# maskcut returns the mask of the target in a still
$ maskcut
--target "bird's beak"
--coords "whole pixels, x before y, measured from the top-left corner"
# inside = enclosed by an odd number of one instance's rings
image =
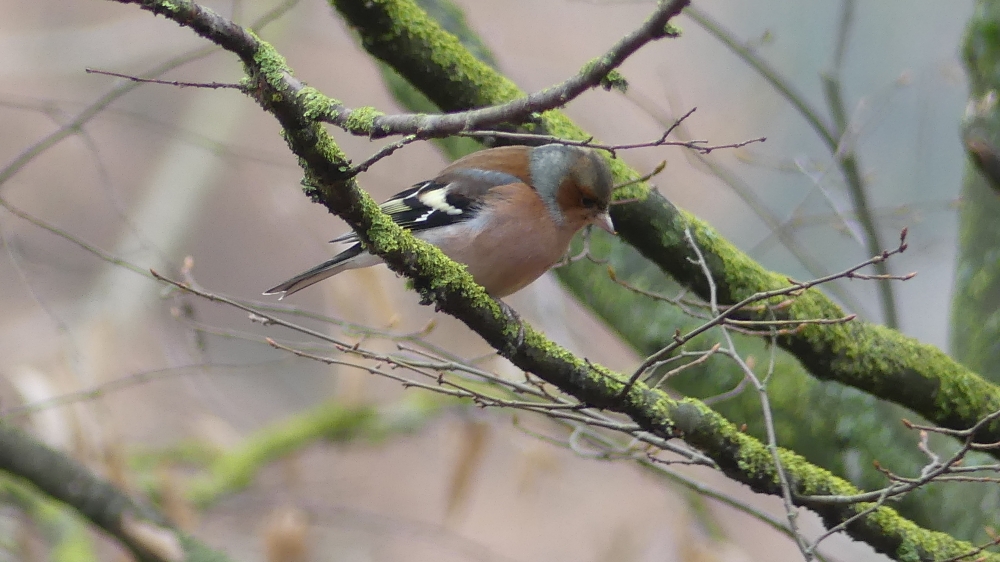
[[[608,211],[605,211],[596,215],[593,220],[593,224],[613,235],[615,235],[616,231],[613,223]]]

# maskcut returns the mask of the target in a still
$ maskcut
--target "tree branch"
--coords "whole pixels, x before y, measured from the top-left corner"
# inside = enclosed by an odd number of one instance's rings
[[[356,134],[366,134],[373,138],[380,138],[392,135],[416,135],[419,139],[447,136],[466,131],[481,129],[507,123],[524,123],[534,114],[561,107],[587,90],[602,85],[608,89],[615,88],[624,90],[627,86],[623,78],[613,73],[628,57],[650,42],[667,37],[677,37],[677,31],[669,25],[670,20],[677,15],[689,4],[689,0],[674,0],[661,3],[639,28],[624,37],[604,55],[587,63],[579,74],[559,84],[525,96],[519,96],[503,104],[453,113],[434,115],[421,114],[373,115],[370,108],[355,110],[334,102],[320,119],[340,126]],[[345,10],[353,9],[350,2],[340,2],[337,8]],[[363,129],[358,129],[358,124],[364,124]]]
[[[781,491],[775,466],[766,445],[747,435],[699,401],[691,399],[678,400],[638,382],[622,397],[626,377],[568,353],[535,330],[508,317],[462,267],[447,259],[437,248],[418,241],[388,218],[349,174],[349,162],[308,108],[307,98],[317,99],[315,90],[301,87],[272,47],[200,6],[185,1],[120,0],[166,16],[239,55],[247,70],[246,91],[282,124],[286,140],[305,171],[308,193],[349,223],[370,250],[384,259],[391,269],[409,277],[425,303],[434,303],[439,309],[459,318],[514,364],[563,389],[585,403],[626,414],[647,431],[665,438],[681,437],[716,461],[726,474],[760,492],[777,494]],[[870,506],[813,504],[797,501],[819,513],[829,527],[851,519],[846,532],[879,550],[901,559],[929,560],[971,552],[972,546],[943,534],[925,531],[884,506],[867,512]],[[856,488],[789,451],[777,449],[793,496],[856,493]],[[407,25],[397,21],[394,34],[407,29],[446,36],[424,13],[407,1],[370,0],[346,3],[359,10],[408,9]],[[704,234],[702,225],[694,224],[691,229],[709,264],[713,261],[716,241]],[[366,42],[380,34],[361,33]]]
[[[942,427],[966,429],[1000,408],[1000,388],[958,363],[936,348],[879,325],[857,321],[840,326],[812,325],[778,338],[779,345],[793,354],[816,378],[840,382],[910,409]],[[360,34],[363,46],[375,57],[392,66],[440,107],[453,111],[505,103],[523,95],[510,81],[466,52],[450,35],[436,27],[411,0],[364,2],[353,0],[330,0]],[[615,193],[617,198],[637,201],[613,206],[611,212],[620,238],[679,282],[707,299],[709,287],[683,234],[689,228],[716,280],[720,304],[730,305],[759,293],[783,289],[792,284],[785,276],[763,268],[699,218],[675,206],[646,184],[639,184]],[[765,314],[740,316],[747,320],[778,319],[782,320],[839,319],[848,315],[817,289],[809,289],[772,319]],[[593,138],[560,113],[554,111],[540,115],[541,126],[550,133],[568,139],[585,140]],[[642,176],[618,159],[609,161],[617,182],[626,181]],[[981,441],[1000,441],[1000,421],[983,430]],[[990,452],[1000,459],[1000,451]]]
[[[63,454],[44,445],[9,423],[0,423],[0,469],[27,480],[47,495],[72,506],[88,519],[127,546],[138,559],[145,562],[212,560],[221,561],[227,560],[222,554],[212,551],[170,526],[163,516],[151,508],[138,503],[110,483],[92,474],[89,469]]]

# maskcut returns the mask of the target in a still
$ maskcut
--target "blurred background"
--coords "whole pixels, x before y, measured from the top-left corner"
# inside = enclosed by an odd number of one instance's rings
[[[277,123],[236,91],[143,85],[90,110],[124,82],[86,68],[141,75],[171,63],[166,80],[237,82],[242,69],[233,56],[211,49],[191,32],[132,6],[95,2],[0,0],[0,166],[0,198],[0,285],[0,409],[132,490],[156,488],[165,499],[185,485],[192,472],[170,461],[185,442],[223,450],[303,410],[330,402],[394,407],[418,391],[355,369],[325,366],[270,348],[262,337],[304,337],[250,322],[245,313],[165,290],[163,285],[80,246],[90,245],[136,268],[188,279],[215,293],[257,301],[265,289],[329,257],[328,241],[348,228],[300,193],[301,171],[282,141]],[[793,542],[729,508],[697,498],[634,465],[588,458],[538,437],[562,431],[546,421],[495,410],[445,408],[426,415],[406,433],[340,444],[316,443],[265,469],[245,491],[219,498],[200,512],[180,499],[172,514],[198,536],[243,561],[275,559],[283,540],[305,545],[301,560],[789,560],[801,558]],[[894,286],[901,331],[946,350],[957,235],[957,205],[964,159],[958,134],[967,88],[958,52],[973,2],[888,1],[859,3],[844,39],[841,3],[719,1],[694,4],[775,68],[809,102],[825,109],[822,75],[837,77],[842,88],[846,125],[839,149],[856,151],[883,240],[894,247],[900,228],[908,227],[910,250],[889,263],[893,273],[920,272],[915,279]],[[768,142],[697,158],[685,149],[660,147],[619,153],[640,172],[668,163],[654,183],[669,200],[703,218],[765,266],[802,280],[813,277],[812,262],[833,273],[870,257],[847,190],[829,149],[789,101],[692,17],[683,16],[683,38],[650,44],[620,68],[631,84],[628,94],[589,91],[565,109],[571,117],[605,143],[630,143],[656,140],[673,120],[697,106],[681,134],[719,145],[764,136]],[[528,92],[562,81],[639,24],[653,8],[649,2],[542,0],[457,1],[505,74]],[[400,111],[375,65],[340,18],[324,2],[300,0],[259,33],[285,56],[298,78],[349,105]],[[513,377],[518,373],[464,326],[423,306],[394,273],[376,268],[342,274],[281,303],[395,333],[413,332],[436,321],[428,340]],[[640,358],[548,276],[507,301],[554,340],[611,368],[630,371]],[[433,144],[410,144],[363,175],[361,184],[379,200],[434,174],[448,162]],[[7,507],[2,528],[17,539],[5,559],[46,559],[47,532]],[[876,323],[885,319],[875,284],[854,281],[829,288],[846,308]],[[248,25],[279,6],[276,2],[206,2],[217,11]],[[691,473],[780,516],[780,501],[753,495],[705,470]],[[868,549],[834,537],[823,548],[831,560],[879,559]],[[372,155],[382,144],[333,131],[344,150],[357,161]],[[99,557],[121,556],[111,544],[99,543]],[[713,167],[728,170],[739,182],[724,182]]]

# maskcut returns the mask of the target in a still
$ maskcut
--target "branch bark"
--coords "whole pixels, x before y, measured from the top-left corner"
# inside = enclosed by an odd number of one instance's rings
[[[27,480],[44,493],[73,507],[89,520],[123,543],[141,562],[208,561],[224,562],[229,559],[217,552],[211,550],[171,526],[164,517],[155,510],[137,502],[109,482],[97,477],[87,468],[60,452],[48,447],[9,423],[0,423],[0,469]]]
[[[614,88],[625,89],[627,85],[621,76],[613,73],[631,55],[650,42],[667,37],[673,37],[678,34],[669,24],[671,19],[676,16],[689,4],[689,0],[674,0],[670,2],[662,2],[639,28],[624,37],[603,56],[586,64],[579,74],[555,86],[527,95],[519,95],[505,103],[451,113],[434,115],[422,114],[373,115],[369,110],[367,117],[359,117],[359,110],[347,108],[338,102],[331,104],[327,114],[319,118],[353,132],[366,134],[373,139],[396,135],[415,135],[419,138],[435,138],[510,123],[525,123],[534,114],[561,107],[587,90],[602,85],[609,89]],[[361,7],[354,3],[341,3],[338,8],[348,10]],[[454,77],[452,81],[461,81],[462,77]],[[510,88],[517,89],[511,83]]]

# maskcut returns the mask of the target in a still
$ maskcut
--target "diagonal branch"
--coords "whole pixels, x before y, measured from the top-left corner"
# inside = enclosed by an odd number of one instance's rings
[[[418,241],[383,214],[369,195],[357,187],[346,158],[313,115],[304,110],[303,98],[316,99],[316,91],[301,87],[272,47],[206,9],[181,0],[120,0],[163,15],[238,54],[246,68],[246,92],[281,123],[286,141],[304,169],[310,194],[350,224],[370,250],[384,259],[390,268],[409,277],[425,303],[434,303],[438,308],[462,320],[515,365],[538,376],[588,404],[626,414],[643,429],[664,438],[681,437],[713,459],[726,474],[763,493],[778,494],[782,489],[768,448],[695,399],[676,400],[639,382],[622,397],[626,377],[573,355],[528,326],[522,326],[507,315],[464,270],[432,246]],[[902,518],[893,510],[882,506],[867,512],[868,506],[797,502],[817,512],[829,527],[851,519],[847,530],[852,536],[898,558],[928,560],[969,553],[972,546],[941,533],[931,533]],[[789,451],[780,449],[776,451],[786,472],[793,497],[856,493],[856,488]],[[368,9],[390,6],[409,6],[410,24],[433,32],[436,28],[422,13],[409,2],[364,0],[351,5]],[[697,240],[701,248],[714,248],[710,240]],[[988,560],[999,560],[1000,556],[986,555]]]
[[[669,2],[661,2],[641,26],[621,39],[604,55],[587,63],[580,73],[559,84],[502,104],[464,111],[439,115],[418,114],[372,115],[370,108],[363,110],[351,109],[337,102],[331,104],[327,113],[318,119],[346,128],[354,132],[362,132],[375,139],[393,135],[416,135],[420,138],[442,137],[466,131],[481,129],[506,123],[524,123],[534,114],[561,107],[587,90],[602,85],[608,89],[615,88],[624,89],[626,85],[623,78],[612,74],[628,57],[650,42],[667,37],[677,37],[677,30],[669,25],[671,19],[677,15],[689,4],[689,0],[673,0]],[[356,131],[357,124],[364,124],[365,131]],[[367,116],[361,116],[360,111],[367,111]]]
[[[840,382],[910,409],[941,427],[964,430],[1000,408],[1000,389],[936,348],[879,325],[857,321],[837,326],[812,325],[778,338],[779,345],[794,355],[816,378]],[[439,28],[410,0],[381,0],[373,3],[356,0],[331,0],[337,9],[361,35],[363,46],[375,57],[389,64],[440,107],[453,111],[508,102],[523,95],[509,80],[473,57],[454,38]],[[612,215],[620,237],[673,278],[707,300],[709,288],[683,233],[689,228],[716,280],[720,305],[730,305],[756,294],[790,287],[788,277],[765,269],[720,235],[710,225],[674,205],[643,183],[621,190],[615,196],[636,201],[612,207]],[[777,320],[840,319],[847,314],[819,290],[809,289],[783,310]],[[542,127],[552,134],[571,139],[584,140],[593,138],[560,113],[552,111],[540,116]],[[642,175],[618,159],[609,162],[617,181],[626,181]],[[1000,421],[983,430],[982,441],[1000,441]],[[740,319],[764,320],[764,315],[748,315]],[[999,458],[1000,451],[990,451]]]
[[[0,469],[18,477],[27,479],[44,493],[77,509],[88,519],[119,540],[142,562],[157,562],[183,560],[216,560],[223,562],[229,559],[220,553],[214,552],[170,526],[163,516],[151,508],[138,503],[109,482],[94,475],[84,466],[65,455],[42,444],[11,424],[3,421],[0,425]]]

